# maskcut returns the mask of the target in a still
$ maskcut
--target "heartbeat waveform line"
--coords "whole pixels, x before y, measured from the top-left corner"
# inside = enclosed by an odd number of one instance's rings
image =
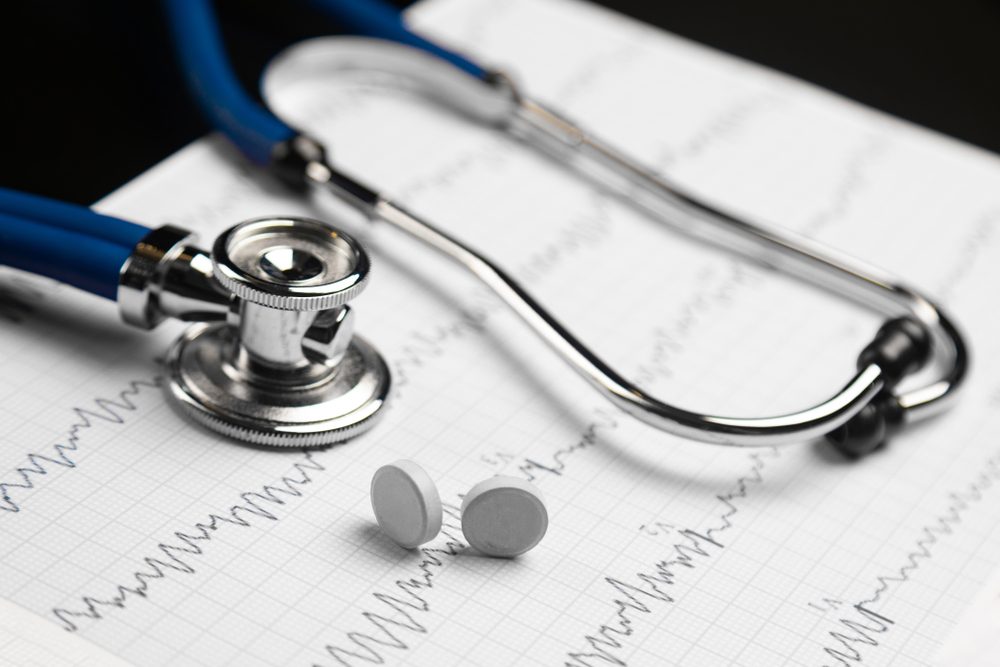
[[[879,624],[874,628],[861,625],[851,619],[841,618],[836,622],[847,628],[850,634],[846,634],[839,629],[826,632],[833,642],[822,649],[829,657],[846,667],[853,663],[860,663],[863,658],[859,645],[874,647],[880,645],[871,633],[882,633],[888,631],[892,621],[868,609],[880,602],[896,587],[906,582],[921,565],[932,558],[934,546],[944,537],[952,534],[956,526],[960,524],[965,514],[984,498],[985,493],[1000,480],[1000,453],[987,458],[983,469],[965,489],[947,494],[950,500],[944,511],[920,529],[913,546],[904,556],[902,565],[890,574],[877,576],[875,589],[869,597],[851,606],[870,621],[875,615]]]
[[[652,613],[652,609],[634,596],[641,595],[669,604],[673,598],[658,588],[658,584],[673,585],[675,578],[673,568],[681,563],[691,569],[698,563],[681,559],[683,543],[673,547],[673,558],[653,565],[652,572],[639,572],[634,576],[642,582],[639,586],[623,585],[620,580],[608,577],[606,581],[621,597],[614,598],[611,604],[615,607],[611,622],[603,625],[595,632],[583,638],[589,649],[568,653],[567,667],[587,667],[592,659],[602,663],[622,666],[627,663],[613,652],[625,647],[621,639],[634,633],[633,624],[637,614]],[[877,138],[868,137],[854,152],[837,182],[831,202],[805,222],[804,229],[814,236],[836,221],[845,217],[856,199],[858,191],[866,185],[865,172],[873,158],[888,148]],[[733,519],[739,510],[738,500],[747,498],[749,486],[763,483],[764,453],[754,453],[749,456],[753,462],[748,471],[736,481],[730,492],[716,496],[725,509],[719,516],[717,524],[707,529],[701,537],[712,544],[717,544],[715,537],[733,527]],[[736,291],[755,278],[736,267],[707,299],[693,301],[689,307],[696,325],[699,316],[707,313],[715,303],[725,304]],[[661,349],[640,371],[640,376],[651,380],[669,373],[668,361],[682,350],[683,344],[678,350],[676,337],[667,331],[657,337]],[[774,458],[780,457],[780,452],[773,448],[767,451]],[[688,329],[681,329],[677,340],[683,340]],[[704,555],[695,550],[699,556],[710,557],[712,552]],[[697,539],[689,533],[688,539]]]
[[[408,386],[411,380],[410,370],[424,368],[430,360],[442,356],[446,350],[446,344],[450,341],[463,339],[473,333],[483,331],[486,322],[493,314],[501,309],[501,305],[486,292],[479,292],[473,303],[460,309],[455,319],[438,325],[428,331],[415,331],[410,334],[410,339],[393,357],[393,383],[399,399],[402,388]]]
[[[487,320],[507,307],[490,292],[483,289],[477,291],[469,303],[458,311],[458,317],[435,326],[431,330],[411,332],[409,341],[393,356],[394,387],[398,398],[401,390],[409,384],[411,376],[410,370],[422,368],[432,359],[441,357],[446,349],[445,344],[453,340],[460,340],[472,334],[484,331]],[[519,278],[533,282],[544,278],[555,271],[560,265],[580,252],[604,241],[613,220],[605,197],[593,196],[593,205],[586,214],[573,219],[558,232],[553,240],[543,245],[524,262],[519,265],[515,273]]]
[[[954,527],[961,523],[962,517],[974,504],[982,501],[984,492],[990,489],[1000,478],[1000,454],[987,460],[985,468],[964,492],[953,492],[948,495],[951,500],[946,510],[931,523],[922,528],[920,537],[916,540],[914,548],[906,556],[906,563],[895,574],[877,577],[878,585],[872,596],[859,604],[875,605],[888,591],[890,586],[908,581],[910,574],[920,566],[919,560],[932,557],[931,548],[942,536],[951,534]]]
[[[862,657],[859,645],[874,647],[879,645],[877,635],[887,632],[895,622],[878,613],[866,608],[862,602],[851,606],[851,610],[856,611],[862,620],[852,618],[842,617],[836,622],[843,628],[832,630],[828,633],[833,640],[840,644],[840,648],[825,647],[824,652],[842,665],[849,667],[850,662],[861,663]]]
[[[743,288],[755,283],[757,277],[738,264],[732,262],[724,272],[714,271],[705,272],[702,281],[703,289],[693,293],[678,306],[678,314],[667,327],[657,332],[650,358],[637,368],[637,376],[643,382],[651,382],[667,374],[674,356],[683,352],[685,341],[695,334],[700,323],[717,309],[732,302]],[[603,434],[610,433],[619,428],[618,412],[599,406],[592,411],[592,417],[579,436],[568,445],[557,449],[544,457],[524,457],[511,468],[528,481],[536,482],[542,474],[560,476],[564,474],[571,456],[598,444]],[[328,643],[323,649],[341,665],[364,664],[383,664],[387,657],[376,650],[378,646],[400,650],[409,649],[404,632],[423,634],[427,630],[409,616],[406,623],[383,622],[378,627],[382,642],[362,632],[354,631],[347,633],[348,647]],[[721,530],[727,528],[736,509],[734,501],[740,494],[745,495],[747,482],[760,479],[753,467],[750,474],[740,478],[730,494],[720,494],[719,499],[725,506],[718,519]],[[362,615],[365,619],[382,618],[383,613],[399,613],[382,592],[371,595],[379,603],[380,611],[365,610]],[[679,544],[677,550],[679,560],[685,563],[688,549],[696,553],[699,546]],[[442,570],[437,569],[428,576],[419,576],[425,583],[424,589],[433,590],[434,577]],[[419,610],[427,614],[431,611],[429,599],[421,596]],[[456,526],[456,534],[446,534],[447,544],[462,541],[454,535],[462,535]],[[450,546],[442,552],[436,551],[431,554],[456,555]],[[697,534],[691,531],[681,535],[690,542]],[[714,539],[710,533],[703,538],[709,543]],[[385,625],[395,625],[394,632]],[[427,568],[422,564],[420,568],[422,572]]]
[[[557,449],[550,455],[551,463],[542,463],[532,458],[525,458],[516,467],[517,471],[529,482],[535,482],[538,478],[534,471],[546,472],[558,476],[562,475],[567,465],[567,457],[575,453],[593,446],[599,442],[600,431],[612,431],[618,428],[619,424],[614,414],[603,408],[598,408],[593,411],[594,419],[583,431],[579,438],[568,446]]]
[[[277,522],[280,517],[272,511],[274,506],[284,506],[289,498],[300,498],[303,494],[300,488],[313,482],[315,473],[324,472],[326,467],[314,460],[313,451],[302,450],[302,459],[293,465],[293,472],[282,476],[278,483],[265,485],[258,491],[248,491],[240,494],[241,501],[222,513],[211,513],[206,521],[197,523],[187,532],[178,529],[173,534],[177,541],[162,541],[153,549],[159,554],[142,558],[143,565],[132,573],[133,584],[118,584],[113,595],[106,598],[83,596],[79,599],[80,608],[56,607],[51,611],[65,630],[74,631],[79,629],[78,619],[99,620],[105,617],[101,610],[112,608],[124,609],[130,597],[147,598],[151,582],[165,578],[172,572],[180,574],[196,574],[192,558],[204,554],[203,544],[211,541],[215,533],[225,525],[250,528],[254,517]]]
[[[383,592],[372,593],[371,597],[380,605],[379,611],[364,610],[360,615],[376,629],[379,636],[375,637],[363,631],[349,631],[345,637],[349,645],[345,647],[330,643],[322,649],[340,664],[349,667],[360,662],[371,664],[384,664],[386,657],[377,650],[377,646],[402,650],[410,648],[402,631],[426,635],[428,629],[412,616],[414,612],[431,613],[430,600],[417,592],[433,590],[436,576],[442,572],[445,564],[444,557],[454,558],[467,545],[461,537],[460,506],[444,503],[444,510],[449,519],[456,523],[444,522],[441,532],[445,539],[444,547],[422,547],[423,560],[417,566],[418,574],[408,579],[397,580],[394,585],[412,599],[414,603],[405,603]],[[550,463],[543,464],[533,460],[524,459],[516,468],[528,482],[536,479],[534,471],[540,470],[559,475],[566,466],[566,457],[594,445],[598,440],[600,430],[614,430],[618,425],[602,408],[594,411],[597,417],[574,443],[553,452]],[[385,613],[402,614],[407,622],[401,622],[385,617]],[[400,604],[408,607],[410,611],[398,609]]]
[[[779,101],[773,91],[769,90],[751,95],[724,107],[706,118],[704,124],[680,143],[663,147],[652,161],[659,171],[665,171],[678,162],[689,164],[715,147],[719,141],[725,140],[742,131],[761,113],[776,107]]]
[[[16,490],[31,490],[37,487],[37,477],[48,475],[54,466],[67,469],[75,468],[77,463],[72,454],[78,451],[83,432],[99,422],[123,424],[127,413],[135,412],[139,407],[131,400],[140,394],[143,388],[159,388],[161,379],[157,377],[152,380],[134,380],[113,399],[98,398],[94,399],[92,408],[75,407],[71,410],[77,417],[77,421],[70,426],[63,442],[56,443],[47,454],[32,452],[26,455],[28,463],[15,469],[13,473],[15,480],[0,482],[0,510],[10,513],[17,513],[21,511],[21,505],[14,500],[12,493]]]
[[[430,612],[430,603],[420,592],[433,588],[435,578],[446,563],[445,558],[453,558],[467,546],[461,537],[460,508],[446,503],[444,509],[449,520],[443,523],[441,533],[445,539],[443,547],[424,547],[420,549],[423,558],[417,566],[418,574],[408,579],[398,579],[394,584],[397,594],[379,592],[371,595],[386,609],[375,612],[365,610],[361,615],[373,628],[366,631],[351,631],[345,635],[351,646],[346,648],[330,644],[325,645],[323,651],[342,665],[352,665],[351,659],[374,664],[384,664],[385,659],[377,647],[405,650],[410,646],[398,635],[402,630],[425,635],[429,630],[414,616],[415,612]],[[385,615],[395,614],[396,618]]]
[[[880,644],[877,635],[887,632],[895,622],[890,619],[866,608],[862,602],[849,607],[858,614],[863,620],[845,617],[838,618],[837,622],[840,628],[829,631],[829,635],[840,648],[827,646],[823,649],[826,654],[838,661],[841,665],[849,667],[851,662],[861,663],[862,659],[861,650],[858,645],[876,647]]]
[[[347,632],[345,645],[326,644],[323,650],[338,663],[347,667],[358,664],[385,664],[386,656],[379,648],[405,650],[411,648],[404,633],[427,634],[427,629],[415,614],[431,612],[430,600],[422,593],[433,589],[436,577],[444,570],[444,557],[453,558],[465,547],[459,524],[446,522],[442,529],[445,540],[444,547],[426,547],[421,549],[424,558],[417,567],[418,574],[408,579],[398,579],[394,585],[407,596],[404,600],[381,591],[371,594],[381,609],[363,611],[361,615],[374,630]],[[750,486],[763,482],[762,471],[766,463],[765,457],[778,457],[779,451],[771,449],[749,455],[753,462],[748,472],[739,478],[728,492],[717,495],[721,511],[715,524],[703,533],[688,529],[677,531],[682,539],[673,545],[674,558],[656,564],[654,573],[637,573],[636,577],[653,588],[653,593],[618,579],[609,577],[605,580],[630,602],[619,602],[618,617],[625,626],[632,626],[627,612],[652,613],[653,609],[642,602],[638,596],[644,595],[672,602],[672,598],[658,588],[658,584],[673,584],[675,574],[672,568],[695,568],[700,560],[713,554],[706,547],[725,547],[715,536],[733,526],[732,518],[739,510],[738,499],[746,498]],[[602,430],[612,431],[619,425],[606,411],[595,410],[598,417],[573,444],[555,451],[547,463],[524,459],[516,468],[528,481],[536,479],[535,470],[561,475],[566,466],[566,457],[594,445]],[[451,519],[460,521],[459,507],[446,505],[445,510]]]
[[[1000,209],[992,209],[984,213],[976,222],[971,233],[964,240],[958,252],[957,261],[952,262],[951,268],[940,282],[940,286],[934,292],[939,302],[944,303],[950,303],[956,288],[966,280],[976,267],[979,262],[993,250],[997,239],[997,232],[1000,227]]]
[[[716,495],[722,511],[717,517],[716,523],[701,533],[688,529],[677,531],[685,540],[673,544],[671,556],[655,564],[646,571],[637,572],[634,576],[638,584],[628,583],[616,577],[605,577],[605,581],[620,595],[611,602],[615,608],[610,623],[603,624],[596,632],[584,637],[584,642],[590,648],[566,653],[569,659],[564,663],[567,667],[591,667],[595,664],[612,664],[620,667],[628,664],[613,652],[625,647],[621,639],[633,635],[635,621],[643,614],[652,614],[655,610],[651,602],[673,603],[676,599],[660,587],[676,584],[679,568],[694,569],[707,558],[711,558],[718,551],[708,551],[705,547],[709,545],[722,549],[725,545],[716,538],[734,526],[733,518],[740,510],[739,501],[747,498],[750,486],[763,483],[763,471],[766,465],[765,456],[774,459],[781,456],[780,450],[771,448],[764,451],[750,453],[749,458],[752,462],[750,469],[737,479],[728,492]]]
[[[694,557],[710,558],[713,553],[706,550],[704,543],[722,549],[724,545],[710,537],[689,529],[677,531],[687,541],[672,544],[676,557],[657,564],[655,573],[637,573],[636,577],[642,581],[642,586],[650,586],[648,590],[613,577],[606,577],[605,581],[625,599],[617,598],[614,603],[619,606],[616,614],[618,628],[604,624],[596,634],[585,638],[593,653],[572,652],[568,654],[570,659],[565,664],[569,666],[592,664],[587,659],[592,658],[618,665],[626,665],[624,661],[612,654],[611,650],[623,648],[623,643],[617,638],[631,636],[633,619],[629,613],[650,614],[655,610],[649,603],[658,601],[672,604],[676,599],[659,586],[674,585],[678,567],[696,568],[698,563]],[[646,596],[652,599],[645,603],[639,596]]]

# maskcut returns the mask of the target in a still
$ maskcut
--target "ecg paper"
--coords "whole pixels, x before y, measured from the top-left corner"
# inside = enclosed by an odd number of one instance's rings
[[[888,448],[860,462],[847,462],[821,442],[763,450],[726,449],[690,442],[648,428],[607,405],[476,282],[415,242],[379,225],[364,234],[376,261],[370,289],[356,301],[359,331],[383,352],[395,373],[393,404],[379,427],[348,444],[320,451],[269,451],[240,446],[185,421],[164,402],[158,360],[182,326],[168,323],[150,335],[121,325],[113,303],[4,270],[0,336],[0,596],[70,633],[138,665],[915,665],[927,663],[1000,561],[1000,323],[996,287],[1000,282],[1000,164],[995,157],[590,5],[568,0],[443,0],[420,4],[409,15],[415,25],[516,75],[526,89],[701,194],[741,214],[777,222],[896,272],[937,297],[964,327],[973,349],[973,374],[956,410],[901,434]],[[296,91],[300,110],[290,120],[331,145],[336,163],[501,261],[584,340],[646,389],[691,409],[740,415],[773,414],[805,406],[842,386],[881,318],[844,301],[679,236],[501,134],[469,124],[425,101],[372,84],[333,81]],[[190,146],[100,203],[99,209],[153,226],[170,222],[198,230],[205,245],[221,230],[244,219],[273,214],[330,218],[320,205],[296,199],[243,162],[216,136]],[[463,492],[497,472],[533,480],[549,503],[550,530],[537,549],[513,561],[482,558],[465,548],[457,515]],[[367,486],[376,467],[400,458],[417,460],[438,483],[447,513],[441,536],[420,550],[403,551],[377,532]]]

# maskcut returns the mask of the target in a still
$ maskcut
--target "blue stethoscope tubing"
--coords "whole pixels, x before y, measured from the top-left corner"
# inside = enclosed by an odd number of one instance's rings
[[[0,264],[45,276],[112,300],[116,298],[121,267],[150,228],[96,212],[88,208],[35,195],[0,188]],[[250,161],[265,165],[272,162],[276,147],[299,133],[247,95],[231,70],[209,0],[166,0],[165,6],[183,68],[199,102],[212,124],[232,141]],[[408,30],[399,12],[385,3],[370,0],[311,0],[311,4],[352,32],[402,43],[428,51],[475,77],[486,77],[485,70],[471,61]]]
[[[86,207],[0,188],[0,264],[45,276],[112,300],[116,298],[120,269],[135,247],[149,231],[147,227],[96,212]]]
[[[281,145],[297,136],[299,132],[288,125],[248,95],[238,81],[228,60],[210,0],[163,0],[178,56],[190,87],[203,111],[214,127],[224,134],[247,158],[260,165],[272,164]],[[344,28],[354,33],[401,43],[427,51],[474,77],[484,80],[488,71],[473,62],[418,35],[407,28],[399,11],[379,0],[309,0],[310,5],[324,12]]]

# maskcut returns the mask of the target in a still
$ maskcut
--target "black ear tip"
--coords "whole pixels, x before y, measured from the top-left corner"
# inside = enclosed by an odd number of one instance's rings
[[[832,445],[846,456],[853,459],[864,457],[884,445],[897,429],[902,419],[902,411],[894,396],[887,393],[879,395],[847,422],[825,436]]]
[[[911,340],[913,344],[918,350],[917,356],[925,361],[932,351],[932,342],[930,334],[927,328],[911,317],[901,317],[890,321],[889,326],[905,333]]]
[[[887,321],[880,328],[873,340],[859,355],[858,363],[859,369],[875,363],[881,368],[886,385],[890,387],[894,386],[906,376],[924,366],[930,358],[932,347],[930,335],[925,327],[912,318],[903,317]]]

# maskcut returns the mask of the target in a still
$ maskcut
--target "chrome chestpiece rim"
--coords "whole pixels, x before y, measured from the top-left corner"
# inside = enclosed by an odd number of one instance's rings
[[[213,430],[250,443],[272,446],[322,446],[346,440],[369,429],[387,400],[391,377],[383,359],[369,343],[353,335],[353,312],[346,303],[362,292],[371,268],[367,253],[354,239],[317,221],[295,218],[251,220],[229,229],[218,238],[212,252],[212,272],[219,285],[230,295],[230,307],[224,321],[192,325],[172,347],[167,358],[169,378],[165,389],[175,405],[189,417]]]
[[[246,301],[285,310],[322,310],[343,305],[361,293],[366,284],[370,268],[369,256],[354,239],[320,222],[303,219],[261,219],[246,222],[231,228],[218,237],[212,251],[214,275],[223,287],[235,296]]]

